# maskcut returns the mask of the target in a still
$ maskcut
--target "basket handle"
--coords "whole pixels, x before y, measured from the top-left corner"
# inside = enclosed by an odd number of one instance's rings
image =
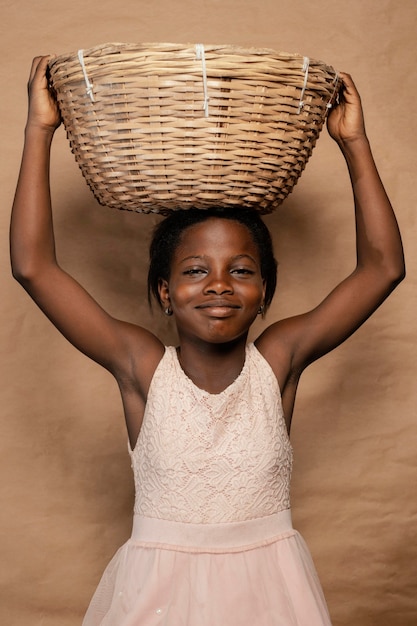
[[[299,104],[297,112],[297,114],[300,114],[302,109],[304,106],[304,100],[303,100],[305,92],[307,85],[309,69],[310,60],[309,57],[304,57],[303,66],[302,70],[304,73],[304,81],[300,96]]]
[[[339,72],[335,70],[335,75],[333,81],[334,85],[334,89],[329,101],[326,106],[328,110],[332,108],[336,95],[336,93],[339,87]]]
[[[205,50],[203,44],[195,44],[196,55],[196,59],[201,61],[202,65],[203,81],[204,99],[203,108],[205,112],[205,117],[209,117],[209,111],[208,106],[209,100],[207,82],[207,76],[205,56]]]
[[[79,50],[78,51],[78,57],[83,73],[86,86],[86,92],[89,96],[92,102],[94,102],[93,85],[89,80],[87,72],[85,65],[84,60],[83,50],[81,49]]]

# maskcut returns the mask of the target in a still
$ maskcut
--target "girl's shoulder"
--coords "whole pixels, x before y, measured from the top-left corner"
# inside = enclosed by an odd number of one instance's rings
[[[134,324],[125,324],[126,357],[124,360],[123,371],[113,372],[121,387],[129,387],[138,390],[145,399],[153,376],[155,371],[165,352],[165,347],[163,343],[156,335],[144,328]]]
[[[259,337],[254,342],[255,346],[264,359],[268,362],[278,381],[282,393],[285,389],[288,380],[292,377],[293,353],[293,347],[289,335],[289,330],[288,325],[291,320],[283,320],[273,324],[265,329]]]

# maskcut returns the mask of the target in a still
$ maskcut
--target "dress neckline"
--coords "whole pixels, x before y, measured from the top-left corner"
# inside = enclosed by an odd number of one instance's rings
[[[249,366],[249,353],[254,345],[253,343],[247,343],[245,350],[245,360],[242,369],[236,378],[224,389],[218,393],[212,393],[196,385],[192,379],[185,372],[179,360],[177,349],[175,346],[169,346],[167,349],[171,351],[176,367],[183,378],[194,391],[200,395],[215,398],[221,398],[229,393],[236,386],[237,386],[244,377]]]

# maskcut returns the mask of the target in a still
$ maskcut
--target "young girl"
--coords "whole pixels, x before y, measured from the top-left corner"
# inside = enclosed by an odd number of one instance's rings
[[[179,336],[179,347],[166,347],[146,329],[112,318],[56,263],[49,185],[49,161],[52,138],[61,118],[46,77],[48,56],[34,59],[29,82],[29,108],[21,169],[12,213],[11,254],[14,275],[69,342],[114,374],[123,398],[136,490],[132,537],[117,553],[106,570],[84,620],[84,626],[325,626],[331,622],[308,550],[291,523],[289,489],[291,466],[291,448],[288,436],[298,382],[306,366],[334,348],[355,331],[384,300],[404,276],[403,252],[397,223],[374,164],[364,126],[360,98],[349,75],[342,73],[343,87],[340,100],[328,117],[328,132],[338,144],[347,163],[353,189],[357,239],[357,268],[311,312],[273,323],[252,343],[247,343],[248,330],[256,317],[266,311],[275,290],[276,268],[269,233],[257,214],[241,209],[179,211],[160,223],[152,243],[148,288],[166,313],[174,317]]]

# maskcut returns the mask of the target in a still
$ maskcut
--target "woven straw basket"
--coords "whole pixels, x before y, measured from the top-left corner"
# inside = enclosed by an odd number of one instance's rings
[[[194,207],[204,209],[215,206],[235,205],[254,208],[262,213],[269,213],[279,205],[291,191],[303,170],[319,135],[328,110],[337,95],[340,82],[334,69],[322,63],[299,55],[282,53],[267,49],[244,49],[230,46],[159,44],[116,44],[100,45],[74,54],[58,56],[50,62],[50,79],[57,96],[71,148],[87,182],[100,204],[116,208],[144,212],[166,213],[172,210]]]

